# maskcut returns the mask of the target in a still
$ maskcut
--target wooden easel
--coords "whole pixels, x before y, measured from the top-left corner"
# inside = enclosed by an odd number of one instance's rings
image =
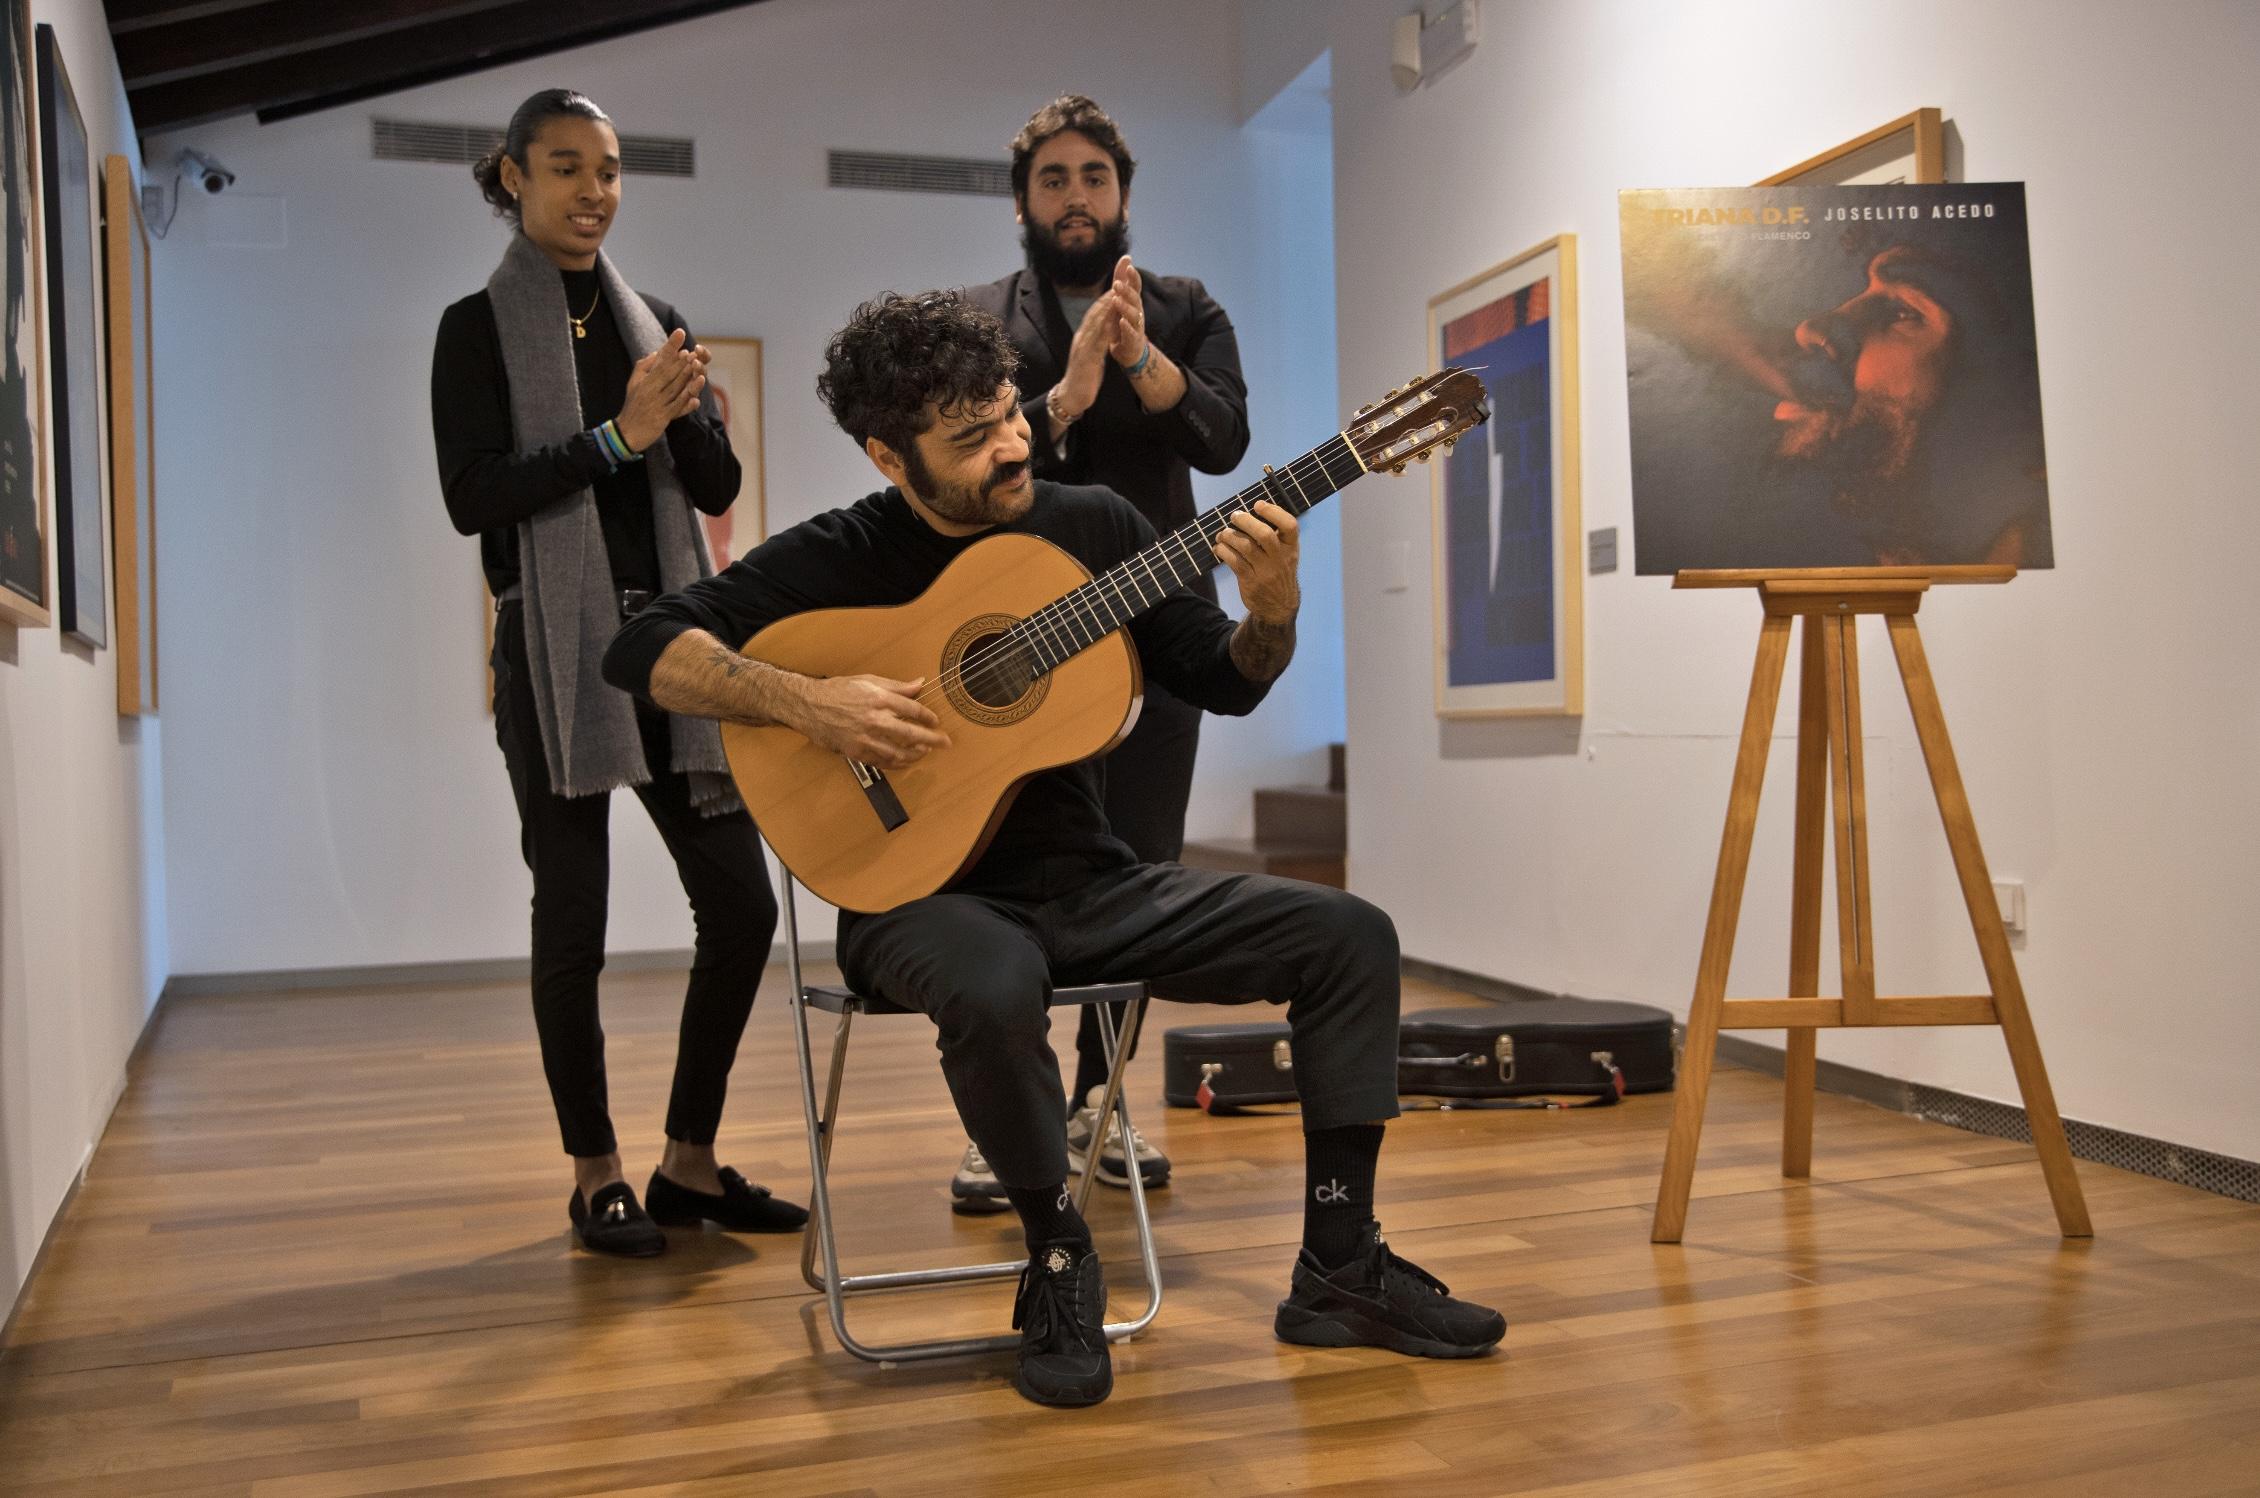
[[[2002,1028],[2061,1232],[2067,1237],[2091,1237],[2089,1218],[1914,618],[1924,593],[1936,583],[2006,583],[2016,570],[2005,566],[1769,571],[1681,571],[1675,587],[1755,587],[1764,615],[1678,1079],[1674,1113],[1652,1229],[1652,1241],[1676,1244],[1682,1236],[1719,1030],[1786,1028],[1783,1175],[1809,1176],[1818,1029],[1894,1025],[1993,1024]],[[1859,615],[1881,614],[1886,622],[1991,992],[1972,996],[1880,997],[1876,995],[1856,629]],[[1725,992],[1792,623],[1803,615],[1789,993],[1783,998],[1727,999]],[[1818,997],[1824,805],[1833,826],[1842,998]]]

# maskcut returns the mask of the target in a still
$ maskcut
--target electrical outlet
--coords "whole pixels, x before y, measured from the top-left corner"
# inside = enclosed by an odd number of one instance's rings
[[[2025,887],[2021,880],[1994,880],[1992,886],[2006,934],[2020,935],[2026,932],[2026,910]]]

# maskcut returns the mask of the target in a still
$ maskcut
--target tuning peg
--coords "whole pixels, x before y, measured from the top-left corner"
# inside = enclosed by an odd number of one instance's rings
[[[1391,470],[1392,476],[1402,476],[1405,472],[1405,465],[1401,463],[1394,466]]]
[[[1375,408],[1373,404],[1366,404],[1358,408],[1354,414],[1359,417],[1363,417],[1373,411]]]
[[[1266,464],[1262,466],[1262,472],[1267,476],[1272,475],[1273,469],[1271,465]]]
[[[1448,441],[1443,444],[1443,452],[1449,456],[1456,444],[1456,441]]]
[[[1429,462],[1430,453],[1425,450],[1417,454],[1417,461],[1424,463]]]
[[[1400,391],[1399,387],[1393,387],[1385,394],[1384,400],[1393,400],[1399,395]]]

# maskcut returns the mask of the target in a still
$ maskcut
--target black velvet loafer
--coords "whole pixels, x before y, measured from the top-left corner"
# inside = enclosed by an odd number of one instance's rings
[[[719,1195],[693,1191],[654,1171],[647,1185],[646,1198],[652,1218],[665,1226],[693,1226],[709,1220],[725,1231],[743,1233],[785,1233],[801,1231],[809,1218],[806,1209],[773,1196],[768,1188],[747,1182],[733,1167],[722,1167],[718,1173],[724,1189]]]
[[[634,1191],[624,1182],[615,1182],[599,1189],[587,1203],[577,1188],[567,1206],[580,1246],[595,1252],[625,1257],[650,1257],[662,1253],[666,1246],[665,1236],[651,1216],[638,1204]]]

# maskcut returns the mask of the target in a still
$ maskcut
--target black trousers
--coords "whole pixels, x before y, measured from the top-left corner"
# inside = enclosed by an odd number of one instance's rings
[[[840,926],[842,971],[854,989],[926,1012],[936,1023],[944,1073],[966,1130],[1006,1186],[1038,1189],[1066,1179],[1066,1142],[1047,1007],[1052,986],[1143,978],[1177,999],[1229,1003],[1265,999],[1286,1004],[1305,1130],[1384,1120],[1397,1115],[1398,942],[1392,921],[1376,907],[1343,891],[1269,876],[1225,874],[1167,864],[1095,870],[1082,860],[1062,859],[1031,867],[1011,890],[949,891],[870,916],[843,915]]]
[[[542,1059],[567,1154],[577,1156],[609,1155],[618,1145],[609,1113],[597,987],[604,957],[609,875],[608,794],[567,798],[552,791],[527,666],[521,604],[511,600],[498,610],[494,648],[496,730],[520,813],[523,855],[532,873],[532,995]],[[665,1128],[668,1138],[706,1146],[716,1138],[730,1071],[770,951],[778,912],[755,826],[748,814],[703,817],[690,803],[687,776],[669,770],[666,715],[639,705],[639,720],[652,781],[636,789],[675,862],[694,917],[696,947],[679,1028],[678,1049]]]
[[[1141,863],[1175,863],[1182,856],[1186,817],[1200,735],[1202,712],[1148,679],[1140,718],[1130,735],[1105,758],[1104,808],[1111,831],[1128,844]],[[1095,1006],[1082,1009],[1077,1039],[1079,1074],[1099,1074],[1107,1068],[1102,1034]],[[1113,1018],[1119,1032],[1126,1006],[1113,1005]],[[1135,1055],[1137,1035],[1124,1037]],[[1071,1097],[1069,1107],[1081,1106],[1082,1097]]]

